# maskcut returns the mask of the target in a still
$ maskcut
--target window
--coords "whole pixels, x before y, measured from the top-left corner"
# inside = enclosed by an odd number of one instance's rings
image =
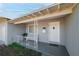
[[[34,33],[34,25],[32,24],[31,23],[28,27],[28,33]]]

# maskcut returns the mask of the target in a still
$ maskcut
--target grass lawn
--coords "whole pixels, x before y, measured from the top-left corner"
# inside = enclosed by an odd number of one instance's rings
[[[28,48],[26,48],[16,43],[14,43],[8,46],[9,47],[11,48],[14,49],[15,55],[26,56],[40,56],[41,54],[41,53]]]

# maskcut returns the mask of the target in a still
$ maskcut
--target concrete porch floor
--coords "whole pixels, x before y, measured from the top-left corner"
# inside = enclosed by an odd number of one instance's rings
[[[51,45],[47,43],[45,43],[39,42],[38,48],[39,46],[38,50],[43,53],[41,54],[44,56],[69,56],[69,55],[65,47],[63,46],[59,46],[58,44],[58,46],[51,44],[53,45]]]
[[[42,54],[42,56],[69,56],[69,55],[65,47],[63,46],[52,44],[40,42],[38,42],[38,47],[37,51],[41,52]],[[32,49],[33,49],[32,43],[34,43],[34,41],[30,40],[29,39],[29,43],[30,43],[32,44],[28,47],[30,48],[32,46],[31,50]]]

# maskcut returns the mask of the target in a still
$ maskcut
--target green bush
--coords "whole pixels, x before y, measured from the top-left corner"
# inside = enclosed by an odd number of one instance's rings
[[[12,43],[12,44],[7,47],[9,47],[13,49],[14,49],[15,53],[15,54],[19,56],[19,55],[22,56],[40,56],[42,54],[39,52],[35,51],[31,49],[26,48],[17,43]]]

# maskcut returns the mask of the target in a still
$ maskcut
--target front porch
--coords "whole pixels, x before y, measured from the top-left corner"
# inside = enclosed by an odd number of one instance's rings
[[[45,9],[41,11],[28,15],[20,18],[18,18],[15,20],[11,21],[11,23],[13,23],[15,25],[19,25],[23,24],[25,25],[24,32],[19,33],[21,34],[26,33],[29,34],[25,37],[24,37],[21,35],[20,36],[18,35],[13,36],[17,39],[14,40],[16,40],[15,42],[19,43],[25,47],[28,48],[41,52],[42,52],[43,55],[58,55],[56,56],[63,55],[63,56],[67,55],[65,56],[69,55],[65,47],[65,39],[66,41],[65,34],[66,33],[65,30],[66,26],[65,28],[65,22],[66,18],[72,14],[73,10],[73,8],[77,5],[75,4],[59,4],[61,5],[57,5],[53,8],[57,8],[53,10],[52,13],[46,13],[44,14],[43,11],[48,12],[50,12],[52,7],[51,7],[47,9]],[[41,15],[37,17],[36,17],[38,13],[39,13],[41,12],[43,15]],[[30,18],[27,17],[30,16]]]
[[[42,55],[49,55],[53,56],[51,55],[58,56],[68,56],[69,55],[64,45],[65,45],[64,42],[65,44],[64,33],[64,22],[63,17],[61,18],[62,17],[54,19],[51,19],[47,20],[49,19],[46,20],[38,21],[38,28],[37,27],[33,27],[37,25],[35,24],[34,26],[34,23],[32,22],[28,23],[24,23],[26,26],[25,25],[26,29],[25,28],[27,35],[28,33],[27,37],[23,37],[26,39],[23,41],[23,38],[21,34],[20,36],[16,35],[19,36],[15,38],[17,39],[16,42],[18,43],[24,46],[24,47],[32,49],[38,51],[42,53]],[[49,42],[50,41],[49,38],[49,29],[48,31],[49,27],[49,23],[51,23],[52,22],[60,22],[59,26],[60,24],[60,42],[55,42],[57,41],[53,42],[55,41],[51,42],[53,41]],[[42,28],[45,27],[47,28],[45,29],[47,29],[45,33],[42,32]],[[38,29],[38,32],[36,31],[34,30],[37,30]],[[36,34],[38,33],[38,36]],[[55,40],[57,40],[56,38]],[[58,44],[59,43],[61,44]]]

